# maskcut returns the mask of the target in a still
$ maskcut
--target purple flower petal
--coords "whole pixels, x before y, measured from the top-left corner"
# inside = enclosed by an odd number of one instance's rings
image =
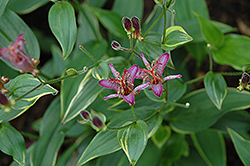
[[[105,99],[103,100],[106,100],[112,98],[119,97],[123,97],[119,94],[112,94],[103,98]]]
[[[131,92],[129,95],[125,96],[123,96],[123,99],[128,103],[132,105],[134,105],[135,101],[135,98],[133,93]]]
[[[150,83],[144,83],[146,84],[142,84],[136,87],[133,91],[134,92],[136,92],[144,89],[148,87],[149,85],[150,87]]]
[[[177,75],[171,75],[164,78],[163,77],[163,82],[166,82],[164,81],[177,78],[181,78],[183,76],[179,74]]]
[[[136,65],[134,65],[130,67],[126,73],[126,77],[128,82],[133,84],[134,82],[135,77],[137,74],[139,70],[139,67]],[[133,89],[133,86],[132,87]]]
[[[145,55],[141,54],[140,55],[145,65],[148,70],[152,70],[151,69],[150,65],[147,60],[144,56]]]
[[[8,61],[11,62],[15,59],[13,56],[13,55],[10,49],[4,48],[0,48],[0,57],[4,58],[3,59]]]
[[[120,86],[116,83],[115,82],[111,82],[111,81],[107,79],[104,79],[99,81],[99,85],[101,85],[101,86],[109,89],[113,89],[117,92]]]
[[[161,97],[163,90],[162,83],[161,82],[159,83],[155,85],[156,84],[151,84],[152,89],[154,93],[157,97]]]
[[[120,73],[117,71],[116,70],[111,62],[109,65],[111,70],[113,74],[116,78],[117,79],[121,79]]]
[[[164,71],[164,67],[165,68],[169,60],[170,55],[167,53],[165,53],[161,55],[157,61],[157,63],[162,63],[160,65],[156,66],[156,71],[159,75],[163,76],[162,75]]]

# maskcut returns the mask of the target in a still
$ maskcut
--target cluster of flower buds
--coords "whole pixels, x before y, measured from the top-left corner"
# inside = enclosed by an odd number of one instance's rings
[[[105,121],[106,123],[106,116],[104,114],[95,112],[95,111],[91,109],[91,113],[89,113],[89,112],[85,110],[80,112],[80,116],[81,116],[83,120],[79,120],[77,121],[81,124],[87,124],[89,125],[98,132],[98,131],[103,130],[107,129],[106,128]]]
[[[35,77],[41,72],[37,69],[33,67],[38,65],[40,61],[34,58],[31,58],[31,56],[25,53],[24,50],[24,44],[25,40],[23,38],[23,34],[20,34],[16,39],[14,43],[11,42],[8,48],[0,48],[0,57],[3,59],[12,63],[12,65],[19,69],[21,73],[29,72],[33,74],[32,75]]]
[[[122,22],[124,28],[127,33],[127,34],[129,37],[129,39],[131,39],[131,35],[132,33],[132,38],[134,39],[138,39],[140,42],[144,40],[144,39],[141,35],[140,21],[138,17],[134,16],[130,19],[127,17],[123,17]]]
[[[15,100],[9,100],[7,96],[5,94],[9,92],[4,86],[4,84],[8,83],[9,82],[9,78],[7,78],[4,76],[2,76],[0,80],[0,92],[1,90],[0,95],[0,109],[4,109],[5,112],[10,112],[11,110],[11,108],[10,107],[14,105],[15,105]]]
[[[240,92],[245,89],[250,90],[250,85],[247,84],[250,82],[250,75],[247,73],[245,71],[242,75],[241,79],[239,81],[239,86],[237,88]]]

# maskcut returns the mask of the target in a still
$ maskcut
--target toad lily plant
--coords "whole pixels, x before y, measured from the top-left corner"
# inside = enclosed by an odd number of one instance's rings
[[[134,80],[139,70],[139,67],[136,65],[131,66],[128,70],[124,69],[123,76],[121,77],[119,72],[114,68],[113,64],[110,63],[109,65],[112,72],[115,77],[115,80],[114,78],[104,79],[99,81],[99,84],[103,87],[110,89],[114,89],[117,93],[118,94],[112,94],[104,98],[104,100],[105,100],[116,97],[122,98],[128,103],[132,105],[136,104],[135,103],[135,96],[138,95],[138,92],[143,89],[147,88],[150,84],[150,83],[143,84],[138,86],[135,89],[134,86]]]
[[[162,84],[163,84],[168,80],[182,77],[180,74],[176,75],[172,75],[162,78],[164,70],[169,60],[170,55],[167,53],[163,53],[159,58],[156,63],[152,62],[151,67],[149,64],[147,60],[142,53],[141,55],[140,55],[147,69],[140,69],[136,78],[145,80],[145,81],[150,83],[150,89],[151,87],[154,93],[157,97],[161,97],[163,90]]]

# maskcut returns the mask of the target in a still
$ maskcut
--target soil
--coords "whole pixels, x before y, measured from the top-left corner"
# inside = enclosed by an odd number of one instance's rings
[[[238,28],[239,32],[238,33],[250,36],[250,0],[206,0],[210,14],[210,19],[218,21],[232,26]],[[37,135],[39,134],[32,129],[32,123],[43,115],[50,102],[54,97],[50,95],[41,98],[35,105],[31,107],[31,109],[19,117],[15,119],[10,122],[18,131],[28,132]],[[228,164],[226,165],[233,166],[238,166],[242,164],[237,155],[231,142],[226,141],[227,151]],[[39,27],[41,26],[41,21],[36,21],[37,16],[45,15],[38,12],[44,12],[48,11],[48,10],[51,5],[45,5],[40,9],[30,14],[22,16],[24,20],[34,20],[34,26]],[[5,166],[9,165],[12,161],[12,157],[6,155],[0,151],[0,166]],[[151,11],[154,4],[153,0],[144,0],[145,4],[144,15],[147,15]],[[26,145],[27,147],[32,144],[36,140],[25,137]],[[235,81],[235,78],[226,78],[227,82],[231,82],[237,85],[238,80]],[[113,0],[108,0],[105,6],[106,7],[112,4]],[[228,67],[223,67],[219,70],[228,70]],[[42,63],[46,62],[47,59],[42,59]],[[42,18],[47,23],[47,18]],[[233,70],[230,67],[229,70]]]

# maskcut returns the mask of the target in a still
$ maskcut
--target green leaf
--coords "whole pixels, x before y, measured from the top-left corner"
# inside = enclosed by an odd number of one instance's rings
[[[87,1],[88,5],[92,6],[99,7],[101,8],[106,2],[108,0],[90,0],[92,1]]]
[[[67,61],[62,61],[61,56],[62,54],[60,48],[55,45],[52,45],[51,48],[52,58],[54,70],[52,71],[55,71],[57,75],[57,76],[61,76],[63,72],[67,65]]]
[[[10,0],[7,7],[12,10],[18,13],[22,14],[26,14],[31,12],[40,7],[50,1],[48,0],[31,0],[33,1],[27,0]]]
[[[116,151],[121,149],[121,147],[117,139],[117,131],[119,130],[108,130],[106,131],[102,131],[97,134],[92,140],[81,156],[79,160],[77,165],[82,165],[91,160],[97,157],[112,153]],[[121,113],[112,119],[107,126],[112,127],[121,127],[125,122],[129,121],[133,121],[134,119],[131,109]],[[148,121],[147,120],[148,130],[148,137],[152,136],[158,128],[162,122],[162,115],[158,114],[158,115]],[[147,118],[151,116],[157,112],[154,108],[146,107],[137,107],[135,111],[137,118],[142,120]]]
[[[192,134],[191,133],[191,137],[197,150],[201,156],[207,164],[208,165],[215,165],[226,166],[226,152],[225,145],[222,133],[218,131],[209,130],[205,130],[200,132]]]
[[[9,1],[10,0],[2,0],[0,3],[0,17],[1,17],[5,10],[6,6]]]
[[[157,33],[149,33],[145,38],[145,40],[141,42],[137,41],[138,48],[143,52],[147,54],[150,57],[154,59],[158,58],[156,57],[163,54],[163,51],[160,46],[161,45],[161,35]],[[146,41],[148,41],[159,45],[159,46],[155,45],[145,42]]]
[[[11,99],[16,99],[31,90],[34,89],[33,91],[16,102],[16,105],[15,105],[11,107],[11,112],[9,113],[5,113],[2,109],[0,112],[0,122],[10,121],[11,120],[21,115],[22,114],[29,108],[41,97],[48,94],[56,94],[58,91],[49,85],[39,86],[40,85],[41,85],[40,81],[36,78],[29,74],[23,74],[10,81],[10,83],[6,84],[11,93],[9,97]]]
[[[24,40],[26,40],[26,43],[24,44],[25,52],[36,59],[39,59],[40,55],[40,50],[38,42],[36,38],[36,37],[32,31],[23,21],[18,15],[11,11],[7,9],[6,9],[4,14],[0,18],[0,47],[5,47],[7,48],[11,41],[14,42],[18,35],[22,33],[24,33]],[[4,61],[7,65],[16,70],[18,71],[21,70],[13,66],[10,62]]]
[[[80,84],[77,92],[71,101],[63,118],[63,123],[65,123],[69,121],[75,117],[80,113],[80,111],[84,110],[95,100],[97,96],[103,89],[98,83],[98,80],[95,79],[91,76],[92,68],[86,75]]]
[[[56,3],[50,8],[48,19],[49,17],[49,24],[50,28],[60,44],[62,48],[63,52],[63,59],[67,58],[71,52],[75,43],[77,31],[75,18],[74,9],[69,2],[65,1],[61,1]]]
[[[212,127],[213,128],[226,132],[228,127],[238,132],[246,132],[250,130],[250,116],[248,112],[244,110],[240,111],[234,112],[230,112],[221,117]]]
[[[217,120],[225,114],[232,111],[244,109],[249,108],[250,106],[249,100],[250,94],[249,92],[240,93],[236,89],[228,88],[228,92],[225,98],[220,111],[216,108],[207,95],[205,89],[201,89],[188,94],[182,98],[179,102],[184,103],[189,102],[190,106],[188,109],[176,107],[174,111],[170,112],[166,118],[171,121],[170,124],[171,128],[178,132],[185,133],[189,133],[203,130],[208,128],[214,124]]]
[[[125,0],[127,1],[121,0],[116,0],[113,5],[112,10],[113,11],[117,13],[122,17],[125,16],[129,17],[136,16],[140,18],[141,19],[142,19],[143,11],[143,0]]]
[[[247,64],[242,67],[242,71],[245,72],[246,72],[250,71],[250,63]]]
[[[189,53],[191,53],[194,58],[196,59],[198,64],[197,63],[197,68],[199,68],[203,61],[204,61],[208,54],[207,48],[207,44],[204,42],[192,42],[190,43],[185,45],[185,47]]]
[[[229,25],[219,22],[211,20],[212,23],[220,29],[223,34],[231,32],[237,32],[238,31],[237,28],[234,28]]]
[[[0,150],[3,152],[14,157],[12,158],[21,165],[24,165],[25,161],[26,148],[25,145],[24,139],[20,133],[13,127],[8,123],[6,122],[0,124],[0,145],[1,143]]]
[[[63,142],[66,130],[72,126],[71,124],[66,124],[69,126],[62,125],[61,123],[60,110],[60,104],[59,97],[58,97],[51,103],[43,117],[41,124],[40,132],[40,136],[38,140],[35,144],[34,148],[31,155],[31,161],[32,165],[37,166],[43,166],[54,165],[56,161],[58,151],[60,148]]]
[[[109,67],[106,61],[102,61],[97,65],[99,66],[94,67],[92,70],[92,76],[96,79],[100,80],[103,79],[107,79],[109,75],[109,71],[110,71]]]
[[[203,36],[205,39],[207,43],[211,44],[212,49],[218,49],[223,46],[224,42],[224,36],[220,29],[214,24],[210,21],[199,15],[200,14],[195,13],[196,17],[198,18],[200,23],[201,29]]]
[[[155,145],[160,149],[161,149],[169,138],[170,138],[171,134],[171,128],[169,126],[165,126],[161,125],[157,131],[152,137],[152,139]]]
[[[180,26],[170,26],[166,31],[165,40],[161,47],[162,48],[166,50],[172,50],[178,46],[182,45],[193,40],[184,29]]]
[[[221,74],[215,74],[211,71],[206,74],[204,82],[206,91],[208,95],[211,100],[220,111],[221,109],[221,107],[224,99],[225,99],[227,92],[227,86],[226,82]]]
[[[123,27],[122,26],[122,17],[120,16],[115,12],[102,9],[91,7],[92,11],[94,12],[96,16],[104,27],[112,34],[118,37],[127,37],[126,33],[125,32]]]
[[[174,80],[168,80],[168,101],[171,102],[175,102],[179,100],[184,94],[186,91],[187,86],[188,85],[184,84],[176,79],[172,79]],[[147,97],[154,101],[161,102],[165,100],[165,96],[164,91],[160,98],[155,95],[152,90],[148,90],[148,88],[146,89],[144,89],[144,91]],[[165,85],[162,86],[165,87]]]
[[[137,122],[124,129],[119,130],[117,133],[117,138],[123,150],[127,156],[129,161],[132,166],[134,166],[138,160],[145,148],[147,144],[148,136],[148,129],[147,125],[144,121],[140,120],[137,121]],[[131,122],[127,122],[123,125],[126,125],[130,123]]]
[[[232,34],[228,34],[230,35],[225,35],[225,40],[224,44],[221,48],[217,50],[213,50],[214,57],[213,55],[213,57],[216,62],[220,64],[226,65],[230,65],[231,66],[237,70],[241,70],[244,65],[250,62],[250,56],[248,56],[250,53],[250,49],[248,49],[249,44],[250,45],[250,38],[242,35]]]
[[[231,138],[233,142],[235,148],[241,160],[244,164],[245,165],[250,165],[250,157],[249,159],[250,153],[250,141],[243,138],[243,137],[233,130],[229,128],[228,127],[228,131]]]

